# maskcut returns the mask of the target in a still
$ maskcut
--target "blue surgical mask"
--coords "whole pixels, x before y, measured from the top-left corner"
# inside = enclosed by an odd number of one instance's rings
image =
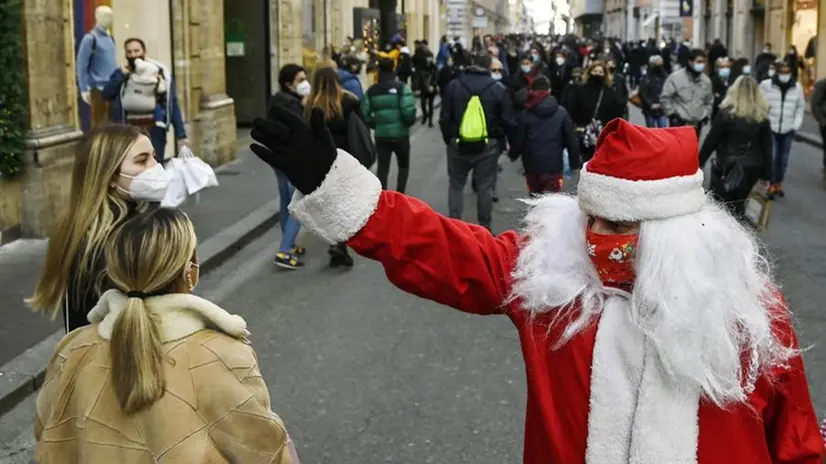
[[[731,73],[731,69],[729,68],[722,68],[718,70],[718,72],[719,76],[723,79],[727,79],[729,78]]]
[[[533,68],[531,65],[521,65],[520,69],[524,74],[530,73]]]
[[[694,63],[692,66],[693,70],[698,73],[700,73],[704,71],[705,69],[705,63]]]
[[[539,55],[534,54],[532,57],[534,63],[538,63],[540,62],[540,58]]]
[[[502,79],[502,74],[497,72],[494,72],[490,74],[493,79],[498,81]]]
[[[750,75],[751,73],[751,66],[747,65],[744,65],[742,69],[742,73],[745,75]]]

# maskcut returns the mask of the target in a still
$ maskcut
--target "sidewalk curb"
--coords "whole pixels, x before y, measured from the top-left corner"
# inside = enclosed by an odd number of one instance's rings
[[[816,135],[811,133],[798,131],[795,135],[796,140],[807,144],[812,146],[816,148],[823,148],[823,142],[820,137]]]
[[[59,330],[0,367],[0,417],[42,386],[47,365],[53,354],[55,347],[64,335],[63,330]],[[215,269],[246,245],[260,237],[277,224],[280,204],[276,198],[251,213],[233,225],[226,228],[217,234],[207,239],[198,246],[198,251],[201,262],[200,269],[203,274]]]

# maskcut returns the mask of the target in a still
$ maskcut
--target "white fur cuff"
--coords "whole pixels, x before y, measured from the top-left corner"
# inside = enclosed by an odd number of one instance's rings
[[[581,172],[578,187],[578,199],[581,210],[586,213],[610,220],[621,221],[639,221],[672,217],[693,213],[700,210],[706,201],[703,186],[703,173],[700,169],[693,175],[657,180],[647,180],[635,181],[611,177],[599,174],[587,172],[587,163]]]
[[[336,159],[322,184],[307,197],[296,190],[289,208],[302,225],[308,228],[331,244],[348,241],[362,229],[376,209],[382,189],[379,180],[355,158],[345,151],[339,149]]]

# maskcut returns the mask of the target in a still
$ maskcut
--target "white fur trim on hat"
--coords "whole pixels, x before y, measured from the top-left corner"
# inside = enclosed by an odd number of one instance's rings
[[[578,187],[578,199],[581,210],[588,214],[615,221],[640,221],[652,219],[660,219],[684,215],[700,211],[706,200],[703,185],[703,170],[698,170],[694,175],[655,180],[646,180],[634,181],[588,172],[586,164],[581,171]]]
[[[379,180],[357,160],[345,151],[339,149],[337,157],[322,184],[315,191],[305,196],[296,190],[289,208],[302,225],[308,228],[331,244],[348,241],[362,229],[376,209],[382,189]]]

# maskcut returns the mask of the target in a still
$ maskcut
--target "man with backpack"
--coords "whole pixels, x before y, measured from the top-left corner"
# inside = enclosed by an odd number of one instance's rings
[[[410,157],[410,127],[416,123],[416,99],[409,87],[397,79],[392,60],[384,58],[378,61],[378,82],[369,88],[361,101],[361,110],[366,124],[375,131],[375,143],[378,160],[377,176],[381,182],[382,188],[386,189],[390,166],[391,155],[395,153],[397,160],[398,168],[397,191],[404,193],[409,175]]]
[[[440,119],[440,125],[444,141],[447,145],[449,190],[448,198],[450,217],[460,219],[463,211],[464,188],[469,172],[473,171],[478,187],[477,210],[479,224],[491,230],[493,198],[493,188],[496,182],[498,163],[502,142],[517,126],[512,100],[506,87],[491,76],[492,57],[485,51],[471,53],[469,67],[448,85],[443,95]]]

